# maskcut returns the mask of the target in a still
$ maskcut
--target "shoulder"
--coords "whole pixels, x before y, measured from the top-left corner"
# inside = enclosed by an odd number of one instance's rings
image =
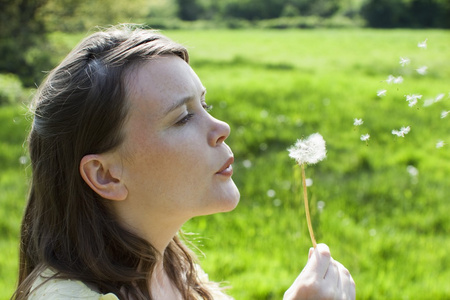
[[[64,300],[75,299],[98,300],[118,300],[117,296],[111,293],[104,295],[92,290],[81,281],[65,279],[51,278],[55,273],[49,269],[47,269],[40,274],[32,286],[28,299],[29,300],[38,300],[42,299],[51,300]]]

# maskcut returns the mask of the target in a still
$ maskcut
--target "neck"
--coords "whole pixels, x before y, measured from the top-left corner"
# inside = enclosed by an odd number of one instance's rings
[[[187,220],[179,218],[175,216],[165,215],[166,216],[154,215],[147,212],[144,216],[139,212],[132,210],[125,209],[125,207],[121,207],[115,206],[114,209],[120,223],[134,233],[143,238],[153,246],[161,255],[163,257],[165,250],[182,226]],[[118,205],[123,204],[119,202]]]

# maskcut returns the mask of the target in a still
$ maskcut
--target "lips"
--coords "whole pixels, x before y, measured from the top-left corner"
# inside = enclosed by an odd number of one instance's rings
[[[220,169],[216,173],[216,174],[221,175],[227,176],[231,176],[233,173],[232,165],[234,161],[234,157],[230,157]]]

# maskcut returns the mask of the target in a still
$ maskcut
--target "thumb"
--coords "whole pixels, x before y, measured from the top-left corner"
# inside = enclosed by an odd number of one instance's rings
[[[308,262],[314,252],[314,248],[312,246],[309,250],[308,259]]]

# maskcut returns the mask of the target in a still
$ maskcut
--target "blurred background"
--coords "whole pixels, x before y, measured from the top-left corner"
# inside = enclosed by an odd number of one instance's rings
[[[357,299],[450,299],[450,238],[449,198],[450,152],[450,5],[449,0],[185,0],[88,0],[0,0],[0,299],[9,299],[17,281],[19,228],[27,193],[30,170],[26,139],[31,120],[27,108],[35,90],[46,74],[83,38],[96,30],[120,23],[136,23],[148,28],[154,28],[189,48],[192,66],[208,90],[207,103],[213,105],[212,115],[230,124],[232,132],[228,140],[236,158],[233,177],[241,192],[241,203],[233,212],[192,219],[183,229],[199,250],[200,262],[211,278],[230,286],[229,293],[237,299],[280,299],[306,263],[310,243],[301,196],[300,170],[288,156],[287,148],[298,139],[319,131],[327,142],[328,156],[326,160],[305,170],[309,181],[310,207],[317,241],[329,244],[333,257],[348,268],[357,282]],[[410,125],[411,131],[403,137],[397,137],[391,132]],[[422,95],[417,104],[409,107],[406,95]],[[402,84],[389,83],[389,75],[403,78]],[[408,58],[411,63],[401,66],[400,58]],[[371,135],[367,143],[360,139],[362,134]],[[354,126],[355,118],[364,120],[362,125]],[[383,89],[386,96],[378,96]]]

